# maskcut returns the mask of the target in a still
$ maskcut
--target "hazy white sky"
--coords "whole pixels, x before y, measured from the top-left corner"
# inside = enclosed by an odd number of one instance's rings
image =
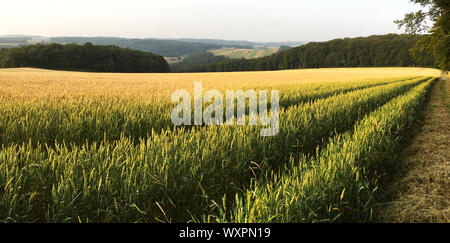
[[[19,34],[53,36],[109,36],[147,38],[212,38],[236,40],[267,41],[321,41],[344,37],[368,36],[374,34],[401,33],[392,20],[403,18],[405,13],[416,10],[419,8],[407,0],[145,0],[129,0],[125,1],[109,0],[33,0],[29,1],[19,0],[7,0],[0,3],[0,35],[11,34]]]

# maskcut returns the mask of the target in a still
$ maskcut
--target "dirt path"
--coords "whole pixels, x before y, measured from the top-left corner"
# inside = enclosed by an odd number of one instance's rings
[[[446,81],[442,80],[434,85],[429,103],[426,108],[424,125],[420,132],[415,138],[413,142],[404,152],[407,156],[406,161],[406,171],[405,176],[394,182],[392,188],[395,192],[394,195],[395,200],[387,205],[382,211],[381,216],[383,222],[450,222],[450,111],[448,102],[450,102],[450,79]]]

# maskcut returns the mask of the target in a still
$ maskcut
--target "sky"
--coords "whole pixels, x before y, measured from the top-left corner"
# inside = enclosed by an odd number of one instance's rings
[[[277,41],[324,41],[338,38],[367,36],[375,34],[402,33],[393,22],[396,19],[401,19],[405,13],[417,10],[421,7],[406,0],[145,0],[129,0],[125,1],[109,0],[43,0],[37,1],[7,0],[0,4],[0,35],[19,34],[49,36],[110,36],[130,38],[201,38],[258,41],[262,42]]]

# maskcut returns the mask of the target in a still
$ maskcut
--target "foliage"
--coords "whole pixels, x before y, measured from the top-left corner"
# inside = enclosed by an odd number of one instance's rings
[[[125,72],[123,73],[134,72],[144,73],[151,72],[170,72],[170,68],[166,61],[160,56],[149,53],[127,49],[120,48],[115,46],[98,46],[87,43],[81,46],[76,44],[68,44],[64,45],[56,44],[41,45],[43,44],[30,45],[9,49],[4,49],[0,50],[0,67],[6,68],[13,67],[35,67],[62,70],[77,70],[103,72]]]
[[[293,48],[265,57],[250,60],[242,59],[232,59],[221,62],[204,65],[200,65],[184,71],[201,72],[251,71],[273,70],[307,68],[344,67],[364,67],[411,66],[423,66],[428,67],[433,66],[434,62],[430,56],[425,56],[419,61],[414,60],[409,51],[420,38],[419,36],[388,34],[390,35],[372,36],[365,38],[354,38],[338,39],[326,42],[317,43],[313,42],[299,47]]]
[[[449,70],[450,64],[450,12],[449,14],[450,6],[450,1],[446,0],[410,0],[414,3],[419,4],[423,7],[428,7],[428,11],[424,11],[420,10],[414,13],[410,13],[406,14],[403,20],[397,20],[394,22],[398,24],[399,28],[404,27],[407,33],[414,34],[424,32],[428,30],[429,34],[423,37],[414,47],[412,51],[417,58],[422,58],[424,52],[425,52],[434,57],[436,65],[440,67],[443,73]],[[428,20],[434,22],[432,27],[430,29],[427,25]]]

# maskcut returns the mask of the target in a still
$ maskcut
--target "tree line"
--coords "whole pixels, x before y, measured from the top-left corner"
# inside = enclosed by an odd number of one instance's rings
[[[0,67],[4,68],[23,67],[31,67],[61,70],[92,71],[97,72],[112,72],[135,73],[164,72],[171,72],[170,67],[163,57],[150,53],[122,48],[112,45],[104,46],[87,43],[83,45],[71,44],[64,45],[55,43],[46,45],[40,44],[23,46],[9,49],[0,49]]]
[[[425,53],[418,59],[414,58],[410,50],[423,36],[419,35],[405,35],[389,34],[387,35],[376,35],[368,37],[337,39],[326,42],[314,42],[301,46],[281,51],[270,56],[253,59],[231,59],[219,62],[199,65],[181,70],[184,72],[216,72],[239,71],[253,71],[276,70],[289,69],[312,68],[341,67],[386,67],[397,66],[401,67],[410,66],[436,67],[433,57]]]

